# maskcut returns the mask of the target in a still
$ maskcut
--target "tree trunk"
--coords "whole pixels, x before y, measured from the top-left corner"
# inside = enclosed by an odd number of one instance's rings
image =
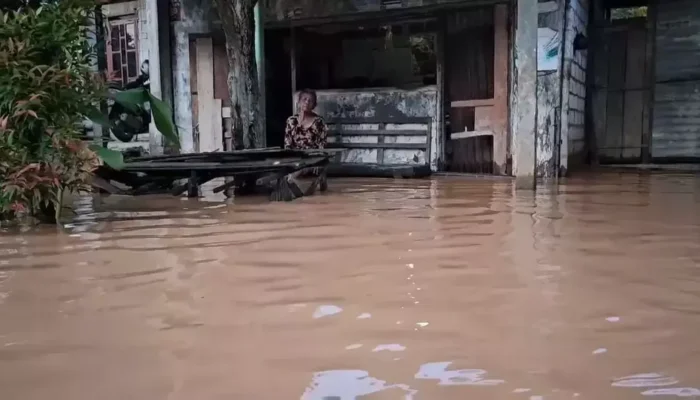
[[[226,47],[229,66],[228,84],[232,105],[232,115],[234,136],[236,147],[253,148],[260,148],[264,142],[264,134],[260,117],[260,94],[255,56],[255,27],[254,12],[255,0],[213,0],[217,9],[222,23],[226,39]]]

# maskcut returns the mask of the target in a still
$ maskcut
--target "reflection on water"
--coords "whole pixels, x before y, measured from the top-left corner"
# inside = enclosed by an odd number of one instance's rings
[[[333,371],[327,371],[314,374],[312,382],[302,396],[301,400],[353,400],[359,397],[394,389],[394,398],[399,399],[412,400],[416,391],[411,389],[406,385],[399,384],[389,385],[384,381],[371,377],[367,371],[355,370],[335,370]]]
[[[696,337],[700,326],[700,178],[683,175],[610,174],[573,178],[561,186],[514,194],[509,181],[442,179],[419,181],[383,180],[336,180],[330,193],[290,203],[269,203],[260,199],[235,199],[235,205],[222,204],[217,197],[196,201],[167,198],[78,198],[75,216],[61,229],[43,227],[0,233],[0,386],[3,399],[308,399],[615,399],[700,397],[700,340]]]
[[[484,379],[487,371],[479,369],[466,369],[449,371],[448,369],[453,362],[437,362],[431,363],[423,364],[418,372],[415,376],[416,379],[423,379],[438,380],[440,385],[484,385],[489,386],[502,384],[505,381],[496,379]]]

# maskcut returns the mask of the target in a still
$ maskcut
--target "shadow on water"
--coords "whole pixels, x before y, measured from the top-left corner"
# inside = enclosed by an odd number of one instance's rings
[[[536,192],[514,192],[508,180],[440,178],[429,180],[336,180],[329,193],[290,203],[272,203],[256,198],[235,199],[233,206],[210,194],[200,201],[165,197],[82,197],[75,201],[75,215],[59,229],[48,227],[0,232],[0,385],[4,399],[155,399],[261,399],[265,398],[340,399],[372,398],[403,399],[546,399],[573,398],[610,399],[700,397],[699,359],[700,297],[700,178],[689,174],[608,173],[571,178],[556,186],[543,186]]]

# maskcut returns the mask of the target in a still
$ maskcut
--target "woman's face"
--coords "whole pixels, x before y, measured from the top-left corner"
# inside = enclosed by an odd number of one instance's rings
[[[299,106],[301,111],[304,112],[312,112],[315,107],[315,103],[312,95],[311,95],[307,93],[302,93],[299,99]]]

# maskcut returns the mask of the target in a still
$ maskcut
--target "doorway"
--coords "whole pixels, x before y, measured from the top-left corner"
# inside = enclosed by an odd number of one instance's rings
[[[447,117],[445,132],[446,170],[452,172],[501,174],[507,174],[507,122],[508,100],[507,96],[509,48],[508,40],[507,5],[498,5],[450,13],[446,16],[445,47],[445,67],[446,73],[445,90]]]
[[[599,41],[594,48],[593,63],[591,108],[592,136],[591,134],[593,157],[600,163],[606,164],[623,163],[640,163],[649,153],[650,125],[649,121],[651,92],[650,87],[648,53],[648,31],[646,18],[636,17],[614,20],[597,29]]]

